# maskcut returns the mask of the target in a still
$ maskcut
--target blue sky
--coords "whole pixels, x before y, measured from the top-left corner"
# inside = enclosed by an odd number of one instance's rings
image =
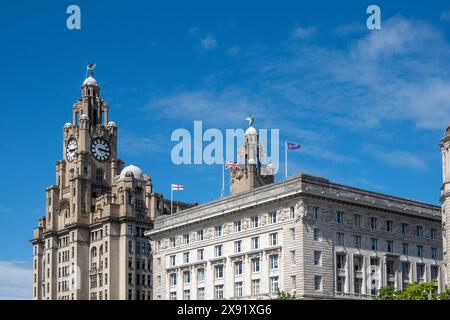
[[[0,86],[2,113],[0,120],[0,166],[3,170],[0,189],[0,297],[29,297],[27,289],[32,280],[27,270],[31,255],[30,238],[38,217],[44,214],[44,187],[54,183],[54,164],[62,155],[61,137],[63,124],[71,120],[71,106],[79,96],[87,61],[96,61],[95,76],[101,87],[101,95],[110,105],[110,118],[119,125],[119,156],[128,163],[135,163],[151,176],[156,190],[168,195],[170,183],[183,183],[186,190],[176,194],[180,200],[205,202],[220,196],[221,167],[217,166],[195,165],[176,166],[171,163],[170,152],[175,143],[170,141],[170,133],[177,128],[193,129],[193,120],[202,120],[204,128],[237,128],[247,126],[243,118],[251,114],[256,114],[255,127],[280,129],[281,139],[301,143],[303,149],[289,154],[289,173],[305,172],[357,187],[438,204],[441,175],[439,141],[450,117],[450,4],[446,1],[315,1],[307,3],[296,1],[229,1],[165,1],[160,3],[145,1],[110,2],[104,1],[1,1],[0,6]],[[374,31],[366,29],[366,7],[374,2],[381,7],[383,29]],[[66,7],[75,3],[81,7],[81,30],[67,30],[66,25]]]

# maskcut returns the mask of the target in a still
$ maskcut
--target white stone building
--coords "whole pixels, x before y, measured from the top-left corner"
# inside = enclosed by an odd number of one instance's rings
[[[153,230],[144,233],[151,239],[153,250],[153,299],[256,299],[276,296],[278,290],[293,293],[298,297],[309,298],[372,298],[381,286],[391,285],[400,289],[412,282],[436,279],[442,288],[443,280],[439,268],[442,260],[441,213],[437,206],[336,184],[322,178],[301,174],[275,184],[270,181],[251,187],[247,186],[233,187],[236,177],[260,173],[252,167],[258,160],[241,164],[240,174],[231,173],[231,196],[226,198],[185,210],[173,216],[163,216],[156,218]],[[247,130],[245,142],[252,141],[247,135],[257,135],[256,130]]]

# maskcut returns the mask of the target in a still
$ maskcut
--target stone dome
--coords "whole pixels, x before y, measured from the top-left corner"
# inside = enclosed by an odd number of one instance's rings
[[[65,122],[64,128],[67,128],[72,126],[73,125],[69,122],[67,122],[66,124]]]
[[[143,179],[143,173],[141,169],[136,166],[132,164],[123,169],[120,174],[120,179],[124,179],[126,177],[133,177],[134,179],[141,180]]]
[[[257,135],[257,130],[252,126],[251,126],[246,130],[245,135]]]
[[[91,76],[90,76],[84,80],[83,85],[83,86],[90,85],[94,86],[98,86],[97,81]]]
[[[112,121],[110,121],[109,123],[108,121],[108,126],[115,127],[116,127],[116,123]]]
[[[84,114],[82,114],[79,119],[82,120],[89,120],[89,119],[88,115]]]

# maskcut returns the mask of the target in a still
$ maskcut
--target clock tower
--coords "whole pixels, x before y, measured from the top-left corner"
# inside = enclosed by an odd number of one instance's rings
[[[93,75],[94,64],[89,64],[88,75],[81,85],[81,96],[72,106],[72,121],[63,126],[62,158],[56,164],[56,183],[46,188],[46,200],[45,215],[38,220],[38,227],[34,229],[33,246],[33,299],[88,299],[92,300],[125,299],[150,299],[152,286],[151,252],[148,240],[144,238],[144,232],[153,228],[153,221],[157,216],[170,213],[170,202],[160,193],[154,192],[151,178],[134,165],[124,166],[124,162],[118,159],[117,146],[117,125],[109,120],[109,106],[100,96],[100,87]],[[194,205],[175,201],[175,213]]]

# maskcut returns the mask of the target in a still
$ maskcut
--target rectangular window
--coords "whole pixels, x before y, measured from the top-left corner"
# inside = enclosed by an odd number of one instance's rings
[[[318,291],[321,291],[322,289],[322,277],[319,275],[315,275],[314,278],[314,289]]]
[[[260,280],[258,279],[256,280],[252,280],[252,295],[255,296],[260,294]]]
[[[417,245],[417,255],[418,257],[422,257],[423,250],[423,246],[419,245]]]
[[[362,284],[362,279],[360,278],[355,278],[354,281],[354,293],[357,294],[361,294]]]
[[[422,281],[424,280],[425,266],[426,265],[420,264],[419,263],[416,265],[417,275],[417,281]]]
[[[170,245],[171,247],[175,247],[176,245],[176,241],[175,237],[171,237],[173,238],[170,238]]]
[[[320,266],[321,264],[321,252],[319,251],[314,251],[314,265]]]
[[[418,237],[422,237],[423,235],[423,227],[418,225],[417,227],[416,225],[416,236]]]
[[[401,233],[404,235],[407,235],[409,232],[409,225],[406,223],[402,223],[401,229]]]
[[[237,240],[239,241],[235,241],[234,244],[234,252],[236,253],[240,253],[242,249],[242,240]]]
[[[296,277],[297,276],[293,275],[290,277],[291,281],[291,289],[294,289],[292,290],[296,289],[297,285],[296,284]]]
[[[355,236],[354,237],[354,244],[355,248],[356,248],[360,249],[361,247],[361,242],[362,244],[361,237],[362,236],[357,236],[359,235]]]
[[[216,245],[215,248],[215,257],[221,257],[222,255],[222,245]]]
[[[296,263],[296,252],[297,251],[294,250],[290,251],[291,261],[291,265],[295,265]]]
[[[191,276],[190,271],[184,271],[183,274],[183,283],[185,284],[189,284],[191,279]]]
[[[222,226],[220,225],[221,226],[216,226],[215,229],[215,237],[219,237],[222,236]]]
[[[313,231],[313,237],[314,241],[320,241],[320,230],[316,228],[314,228]]]
[[[343,269],[345,268],[346,256],[341,254],[337,254],[336,257],[336,265],[337,269]]]
[[[269,242],[271,246],[274,246],[278,244],[278,233],[271,233],[270,235],[269,233],[269,237],[270,241]]]
[[[371,238],[371,250],[378,250],[378,239],[374,238]]]
[[[344,213],[341,211],[336,211],[336,223],[342,224],[343,222],[344,224]]]
[[[278,285],[278,276],[274,276],[276,277],[270,277],[270,293],[275,294],[273,293],[278,293],[279,286]]]
[[[402,243],[402,254],[404,255],[408,255],[409,253],[409,247],[408,243]]]
[[[394,242],[390,240],[389,240],[386,242],[387,246],[387,252],[391,252],[390,253],[394,252]]]
[[[221,263],[220,265],[216,265],[215,268],[215,277],[216,279],[220,279],[223,278],[224,268],[224,267]]]
[[[270,255],[269,260],[269,265],[271,270],[275,270],[278,269],[279,265],[279,258],[278,254],[273,254],[275,255]]]
[[[362,271],[363,269],[363,257],[361,256],[354,256],[353,258],[354,270],[357,271]]]
[[[222,300],[223,298],[223,294],[224,286],[222,285],[216,285],[215,288],[214,292],[214,296],[216,300]]]
[[[184,254],[183,252],[183,263],[189,263],[189,252],[185,252]]]
[[[361,215],[357,214],[354,214],[353,216],[354,220],[353,218],[354,222],[354,225],[358,227],[361,227]]]
[[[259,227],[259,218],[258,216],[255,216],[251,217],[251,226],[252,228],[256,228]]]
[[[291,240],[295,240],[296,239],[295,232],[295,228],[290,228],[290,238]]]
[[[438,258],[437,255],[437,248],[432,247],[431,250],[431,257],[432,259],[436,259]]]
[[[273,224],[277,222],[277,213],[278,212],[274,211],[269,214],[270,218],[270,223]]]
[[[203,287],[202,288],[198,288],[197,293],[197,299],[200,300],[204,300],[205,298],[205,291]]]
[[[260,272],[260,258],[253,258],[252,261],[252,272],[255,273]]]
[[[438,229],[432,228],[430,230],[430,238],[433,240],[437,240],[437,230]]]
[[[202,267],[201,269],[198,269],[197,272],[197,281],[199,282],[203,282],[205,279],[205,271]]]
[[[394,230],[394,221],[388,220],[386,222],[386,231],[389,232],[393,232]]]
[[[237,220],[239,221],[234,221],[234,232],[240,232],[241,230],[241,220]]]
[[[336,291],[339,293],[343,293],[345,284],[345,277],[341,276],[338,276],[337,278],[336,287]]]
[[[236,263],[235,261],[235,266],[234,271],[235,269],[235,275],[238,276],[243,274],[243,265],[242,261],[237,261]]]
[[[319,207],[315,206],[313,208],[313,218],[316,220],[320,219],[319,218]]]
[[[198,249],[197,252],[197,260],[200,261],[204,260],[204,249]]]
[[[408,280],[410,276],[410,263],[408,262],[402,262],[402,277],[404,280]]]
[[[184,234],[183,237],[183,244],[185,244],[185,245],[190,243],[190,239],[189,234]]]
[[[235,290],[234,288],[235,293],[235,297],[242,297],[243,293],[243,283],[241,282],[236,282],[235,285]]]
[[[439,267],[437,266],[431,266],[430,268],[430,272],[431,280],[434,280],[438,278]]]
[[[129,236],[133,236],[133,225],[129,224],[128,227],[128,234]]]
[[[176,292],[170,292],[170,300],[177,300],[177,296]],[[130,300],[131,300],[130,296],[129,299]]]
[[[394,266],[394,262],[391,260],[387,260],[386,263],[386,272],[388,276],[393,276],[395,273]]]
[[[190,300],[190,290],[184,290],[183,293],[183,300]]]
[[[370,225],[372,230],[377,230],[378,228],[378,218],[374,217],[371,217],[370,220]]]
[[[260,245],[259,237],[255,237],[251,238],[251,249],[254,250],[259,249],[259,243]]]
[[[343,246],[344,244],[344,234],[339,232],[337,232],[336,235],[336,245],[340,245]]]
[[[176,286],[177,284],[177,275],[175,273],[171,273],[173,274],[170,274],[170,286]]]
[[[175,266],[176,264],[176,255],[171,255],[169,259],[170,261],[169,265],[171,266]]]
[[[197,237],[198,241],[200,241],[204,240],[204,232],[203,230],[199,230],[198,232],[197,230]]]

